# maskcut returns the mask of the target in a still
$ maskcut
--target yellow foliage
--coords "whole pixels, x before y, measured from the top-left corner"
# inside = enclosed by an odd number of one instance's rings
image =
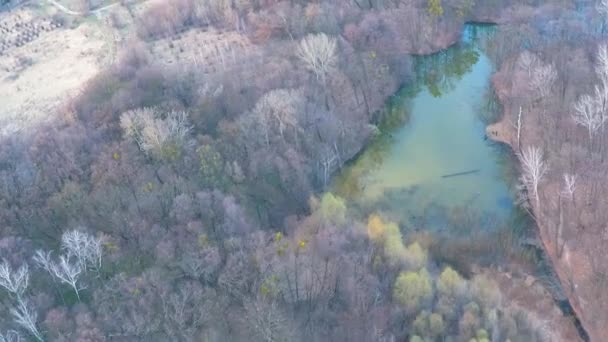
[[[404,256],[405,261],[412,269],[417,270],[421,268],[426,266],[428,256],[426,250],[423,249],[418,242],[414,242],[408,246],[406,252]]]
[[[477,339],[480,341],[484,340],[488,340],[490,336],[489,336],[488,332],[484,329],[478,329],[476,335]]]
[[[298,244],[298,247],[301,249],[305,248],[307,243],[305,242],[307,241],[301,240],[300,240]]]
[[[443,7],[442,6],[441,0],[429,0],[428,3],[428,13],[435,17],[439,17],[443,15],[444,11]]]
[[[320,212],[322,217],[324,221],[340,225],[346,221],[346,208],[345,201],[341,198],[337,196],[334,196],[331,192],[327,192],[322,196],[320,204]]]
[[[475,299],[480,303],[483,308],[488,309],[494,308],[498,306],[501,297],[499,288],[497,283],[493,280],[489,278],[484,275],[478,275],[473,278],[471,285],[471,291]]]
[[[425,266],[427,261],[427,252],[416,242],[412,243],[406,248],[403,242],[403,238],[399,227],[396,223],[388,222],[384,222],[380,216],[376,214],[372,214],[369,218],[367,228],[368,237],[373,241],[381,244],[384,248],[384,255],[386,259],[390,264],[394,265],[406,263],[410,269],[417,270]]]
[[[443,318],[440,314],[436,313],[432,313],[428,318],[429,324],[429,330],[430,334],[434,337],[444,335],[445,325]]]
[[[429,329],[428,323],[428,319],[429,313],[425,310],[424,310],[418,314],[412,324],[412,327],[415,332],[420,335],[425,335]]]
[[[437,281],[437,288],[440,294],[446,296],[453,298],[457,297],[463,291],[465,286],[465,282],[461,276],[455,271],[451,267],[446,267],[440,275]]]
[[[264,280],[260,287],[260,292],[263,296],[267,296],[272,297],[278,294],[279,293],[279,289],[278,284],[279,280],[277,276],[276,275],[272,275]]]
[[[433,290],[430,276],[424,268],[417,272],[401,272],[395,283],[393,291],[393,296],[397,302],[406,307],[407,310],[414,311],[420,307],[425,302],[429,301],[433,296]]]
[[[376,242],[380,242],[384,235],[385,228],[385,224],[380,216],[376,214],[372,214],[368,220],[367,230],[368,236],[372,241]]]
[[[209,242],[208,236],[205,234],[200,234],[198,237],[198,243],[200,247],[204,247],[208,246]]]
[[[113,159],[115,160],[119,160],[120,158],[120,154],[116,152],[113,154]]]
[[[282,232],[277,232],[274,237],[274,241],[276,242],[280,242],[282,240],[283,236]]]
[[[389,263],[395,265],[400,263],[404,261],[404,257],[406,253],[406,249],[404,245],[402,240],[402,236],[398,226],[394,223],[389,223],[385,225],[384,238],[384,253]]]
[[[116,251],[118,250],[118,246],[113,242],[110,241],[108,242],[103,243],[104,248],[110,251]]]

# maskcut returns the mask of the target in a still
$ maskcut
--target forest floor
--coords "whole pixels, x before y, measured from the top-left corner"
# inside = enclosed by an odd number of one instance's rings
[[[591,232],[586,232],[578,227],[570,232],[566,232],[560,240],[563,244],[561,253],[558,253],[551,219],[545,216],[543,212],[531,208],[536,219],[538,230],[538,235],[547,256],[550,260],[561,284],[562,289],[576,315],[592,341],[605,341],[606,334],[605,330],[606,316],[593,311],[597,308],[606,308],[607,304],[601,303],[602,298],[595,293],[596,289],[594,283],[599,275],[595,275],[592,266],[592,255],[599,256],[606,254],[601,250],[597,250],[600,241],[606,240],[606,236],[599,238]],[[514,152],[518,153],[518,146],[516,129],[514,123],[508,118],[507,111],[515,111],[516,107],[504,110],[500,119],[486,128],[487,135],[495,141],[506,144],[512,148]],[[513,94],[510,84],[513,76],[500,69],[491,81],[500,102],[504,105]],[[528,120],[521,134],[521,147],[539,145],[543,123],[538,120]],[[540,186],[541,198],[544,198],[546,193],[558,193],[561,185],[554,182],[547,181]],[[577,195],[579,206],[587,196],[589,190],[579,185]],[[552,162],[550,157],[548,161],[550,167]]]
[[[553,299],[552,295],[545,285],[538,279],[531,275],[524,273],[518,273],[489,269],[484,271],[489,277],[496,280],[500,287],[503,294],[512,306],[522,308],[530,315],[529,319],[541,322],[544,330],[551,337],[551,341],[566,341],[573,342],[582,340],[574,323],[574,317],[563,313]]]

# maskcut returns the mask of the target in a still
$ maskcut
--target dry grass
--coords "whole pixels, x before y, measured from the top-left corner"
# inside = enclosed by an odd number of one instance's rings
[[[2,123],[2,133],[14,132],[49,116],[71,93],[75,93],[83,83],[98,72],[104,54],[106,42],[103,36],[94,24],[86,23],[75,29],[68,29],[60,26],[48,16],[42,16],[28,9],[21,9],[14,11],[0,13],[0,22],[10,33],[2,38],[4,48],[0,57],[0,96],[2,103],[0,110],[0,123]]]
[[[162,64],[175,65],[181,63],[196,65],[203,73],[210,74],[235,67],[241,60],[251,60],[248,57],[259,53],[257,48],[251,43],[247,37],[236,32],[222,32],[211,28],[209,29],[192,29],[180,32],[171,37],[155,41],[151,43],[150,48],[154,60]]]

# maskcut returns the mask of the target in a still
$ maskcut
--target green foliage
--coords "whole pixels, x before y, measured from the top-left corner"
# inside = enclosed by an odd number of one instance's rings
[[[473,0],[463,0],[457,5],[456,12],[458,16],[462,18],[463,17],[467,16],[471,11],[474,5],[475,5],[475,1]]]
[[[442,336],[444,334],[445,330],[445,324],[443,318],[440,314],[436,313],[432,313],[434,314],[429,315],[428,319],[429,327],[429,333],[434,337]]]
[[[471,46],[463,45],[447,50],[445,54],[437,54],[423,58],[419,58],[415,59],[417,77],[420,83],[425,85],[428,91],[435,97],[440,97],[444,93],[451,91],[458,80],[471,71],[473,66],[479,61],[480,53]]]
[[[501,298],[500,291],[498,285],[496,282],[484,275],[478,275],[473,278],[471,285],[471,292],[474,297],[480,305],[484,308],[489,309],[494,308],[498,306]]]
[[[439,17],[443,15],[444,11],[441,0],[428,0],[428,11],[431,16],[435,17]]]
[[[182,151],[180,146],[176,143],[172,142],[168,142],[168,143],[162,145],[160,151],[160,159],[167,162],[172,162],[176,161],[180,159],[182,155]]]
[[[401,265],[405,265],[411,270],[418,270],[426,265],[428,256],[427,251],[422,248],[419,243],[415,242],[406,247],[403,242],[403,238],[398,225],[392,222],[384,222],[380,216],[374,214],[369,217],[367,228],[368,235],[371,240],[382,245],[384,249],[384,256],[387,262],[392,266]]]
[[[411,326],[414,332],[419,335],[424,336],[428,331],[429,330],[428,319],[429,314],[426,310],[422,310],[416,317]]]
[[[402,235],[397,224],[393,223],[387,223],[384,228],[384,252],[386,257],[388,261],[391,265],[397,265],[402,261],[404,256],[406,252],[405,246],[403,244]]]
[[[265,279],[262,283],[259,290],[261,295],[265,297],[274,297],[278,295],[280,291],[279,286],[279,277],[276,275],[271,275],[271,276]]]
[[[429,314],[426,310],[422,310],[416,317],[411,326],[414,332],[419,336],[430,337],[434,339],[445,334],[445,324],[443,318],[440,314],[436,313]]]
[[[408,246],[405,252],[404,256],[404,260],[409,267],[414,270],[417,270],[421,268],[426,266],[428,255],[427,251],[422,248],[418,242],[414,242]]]
[[[414,311],[419,308],[423,304],[431,299],[433,295],[432,279],[424,267],[418,272],[402,272],[396,280],[393,292],[394,299],[400,304],[406,307],[407,310]]]
[[[329,191],[322,196],[319,209],[323,220],[326,222],[331,223],[338,225],[343,225],[346,221],[346,206],[344,201],[341,197],[335,196]]]
[[[466,285],[465,282],[459,274],[450,267],[446,267],[440,275],[437,281],[437,290],[440,295],[445,296],[452,298],[456,298],[460,294],[462,293]]]
[[[476,331],[480,326],[480,318],[473,312],[469,310],[466,310],[461,317],[458,325],[459,331],[460,336],[465,340],[473,337]]]
[[[480,341],[489,340],[490,337],[488,333],[485,329],[478,329],[476,335],[477,340]]]
[[[222,155],[212,146],[207,144],[202,146],[197,150],[200,160],[200,165],[199,169],[203,185],[206,187],[221,187],[225,184],[224,161]]]

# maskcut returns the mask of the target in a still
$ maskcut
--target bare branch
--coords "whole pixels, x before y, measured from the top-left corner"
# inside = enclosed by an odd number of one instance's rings
[[[10,312],[14,319],[16,324],[27,330],[29,333],[39,341],[44,341],[42,335],[38,329],[36,324],[37,320],[37,313],[33,309],[29,307],[28,301],[19,301],[17,308],[11,309]]]
[[[9,292],[17,297],[20,301],[27,288],[29,283],[29,269],[27,263],[25,263],[16,271],[14,271],[5,259],[0,265],[0,286],[5,288]]]
[[[527,72],[529,77],[533,76],[532,75],[532,72],[541,62],[537,56],[535,54],[526,50],[524,51],[523,51],[519,57],[518,62],[518,66]]]
[[[79,286],[79,278],[84,270],[81,266],[81,264],[78,260],[71,261],[69,257],[63,255],[59,257],[59,262],[55,263],[52,259],[50,252],[44,252],[39,249],[34,257],[34,260],[40,267],[44,269],[61,282],[71,286],[80,301],[80,291],[85,288]]]
[[[5,335],[0,333],[0,342],[19,342],[23,341],[21,336],[17,331],[13,330],[8,330]]]
[[[574,199],[574,193],[576,189],[576,185],[577,175],[575,174],[567,174],[567,173],[563,175],[563,177],[564,181],[562,193],[563,194],[567,196],[572,200]]]
[[[336,67],[337,61],[336,52],[337,42],[335,38],[331,38],[321,32],[320,34],[311,34],[302,39],[298,47],[297,52],[298,57],[305,63],[307,69],[311,71],[320,79],[324,81],[327,74]]]
[[[536,91],[541,99],[549,95],[554,84],[557,79],[557,72],[551,63],[546,65],[536,67],[532,73],[531,84],[532,89]]]
[[[548,168],[544,160],[542,151],[536,147],[528,147],[524,152],[519,155],[522,163],[523,172],[522,179],[527,188],[535,197],[538,206],[540,203],[538,191],[538,185],[548,170]]]
[[[172,111],[168,113],[164,119],[154,108],[143,108],[126,112],[121,115],[120,124],[125,136],[133,139],[144,153],[158,157],[162,156],[163,150],[170,144],[174,144],[180,148],[188,145],[188,136],[192,127],[189,125],[187,113],[182,111]]]
[[[62,249],[64,249],[68,258],[75,257],[84,271],[91,267],[98,269],[101,267],[102,255],[102,247],[101,240],[90,235],[76,230],[64,232],[62,236]]]
[[[589,95],[582,95],[579,99],[574,106],[574,112],[572,115],[572,119],[579,125],[583,126],[588,130],[588,134],[590,142],[591,143],[593,136],[602,125],[602,121],[601,116],[599,112],[599,104],[597,100]]]

